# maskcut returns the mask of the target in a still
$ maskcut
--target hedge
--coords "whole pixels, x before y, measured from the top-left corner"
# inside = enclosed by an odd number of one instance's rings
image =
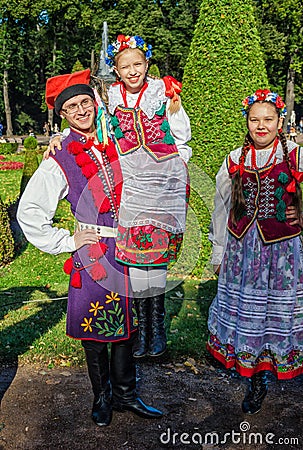
[[[183,79],[182,102],[191,120],[193,156],[191,163],[213,180],[226,155],[232,150],[242,144],[245,132],[246,125],[241,113],[241,100],[259,88],[268,87],[268,81],[255,20],[253,4],[248,0],[202,0],[200,8],[200,14],[197,22],[186,65]],[[197,195],[192,195],[190,204],[199,218],[202,234],[202,245],[200,259],[193,273],[200,277],[209,258],[210,248],[207,235],[210,221],[210,209],[201,198],[197,199]]]

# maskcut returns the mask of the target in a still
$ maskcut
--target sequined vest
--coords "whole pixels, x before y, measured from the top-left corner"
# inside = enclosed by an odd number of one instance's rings
[[[255,220],[260,234],[264,243],[271,243],[283,240],[297,236],[301,233],[301,229],[299,225],[290,225],[286,218],[286,207],[293,204],[293,193],[287,191],[287,187],[293,179],[287,163],[283,161],[271,167],[258,170],[248,169],[246,167],[242,177],[243,192],[245,200],[245,212],[242,218],[235,224],[232,222],[230,214],[228,221],[228,230],[237,238],[242,238],[250,227]],[[289,155],[293,168],[297,169],[297,147],[289,153]],[[229,156],[228,159],[228,169],[231,174],[231,169],[235,164]]]
[[[167,120],[165,104],[159,109],[151,119],[139,108],[133,108],[118,106],[116,107],[115,114],[112,118],[112,123],[114,131],[117,149],[122,156],[135,151],[141,147],[150,154],[154,159],[159,161],[171,158],[178,155],[178,151],[173,137],[170,132],[170,127]]]

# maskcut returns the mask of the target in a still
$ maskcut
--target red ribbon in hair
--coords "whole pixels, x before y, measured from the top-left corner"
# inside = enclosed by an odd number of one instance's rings
[[[292,181],[290,183],[286,188],[287,192],[294,193],[296,192],[296,182],[297,182],[301,183],[303,180],[303,172],[300,172],[293,169],[291,169],[291,173],[293,177]]]
[[[172,100],[174,102],[178,100],[178,96],[181,92],[182,87],[182,83],[170,76],[165,76],[164,75],[163,80],[165,84],[166,92],[165,91],[166,96],[170,97]]]
[[[233,166],[229,169],[229,173],[232,175],[236,173],[238,170],[241,177],[242,176],[244,172],[244,164],[238,164]]]

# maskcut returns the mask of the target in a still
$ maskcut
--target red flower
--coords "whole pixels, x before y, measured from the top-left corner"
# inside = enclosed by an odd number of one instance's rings
[[[267,89],[261,90],[263,89],[260,89],[256,91],[255,94],[257,96],[257,100],[262,101],[264,101],[266,97],[270,92],[271,91]]]
[[[276,105],[278,109],[279,107],[279,109],[284,107],[285,105],[281,97],[279,95],[276,100]]]
[[[122,43],[127,42],[130,40],[130,37],[126,37],[125,35],[121,34],[117,36],[117,41]]]

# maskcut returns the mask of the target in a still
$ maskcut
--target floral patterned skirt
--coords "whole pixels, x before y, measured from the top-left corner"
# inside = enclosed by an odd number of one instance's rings
[[[137,266],[151,266],[166,265],[177,260],[178,255],[183,241],[183,233],[175,234],[156,227],[151,225],[137,227],[125,228],[120,225],[118,227],[118,235],[116,241],[116,260],[124,263],[125,264]]]
[[[280,379],[289,379],[303,373],[303,255],[301,237],[292,238],[282,242],[264,245],[254,224],[242,239],[238,240],[229,233],[225,252],[221,267],[218,283],[218,292],[210,307],[208,325],[211,334],[207,344],[208,349],[214,357],[220,361],[228,368],[234,367],[241,375],[249,377],[261,370],[270,370]]]

